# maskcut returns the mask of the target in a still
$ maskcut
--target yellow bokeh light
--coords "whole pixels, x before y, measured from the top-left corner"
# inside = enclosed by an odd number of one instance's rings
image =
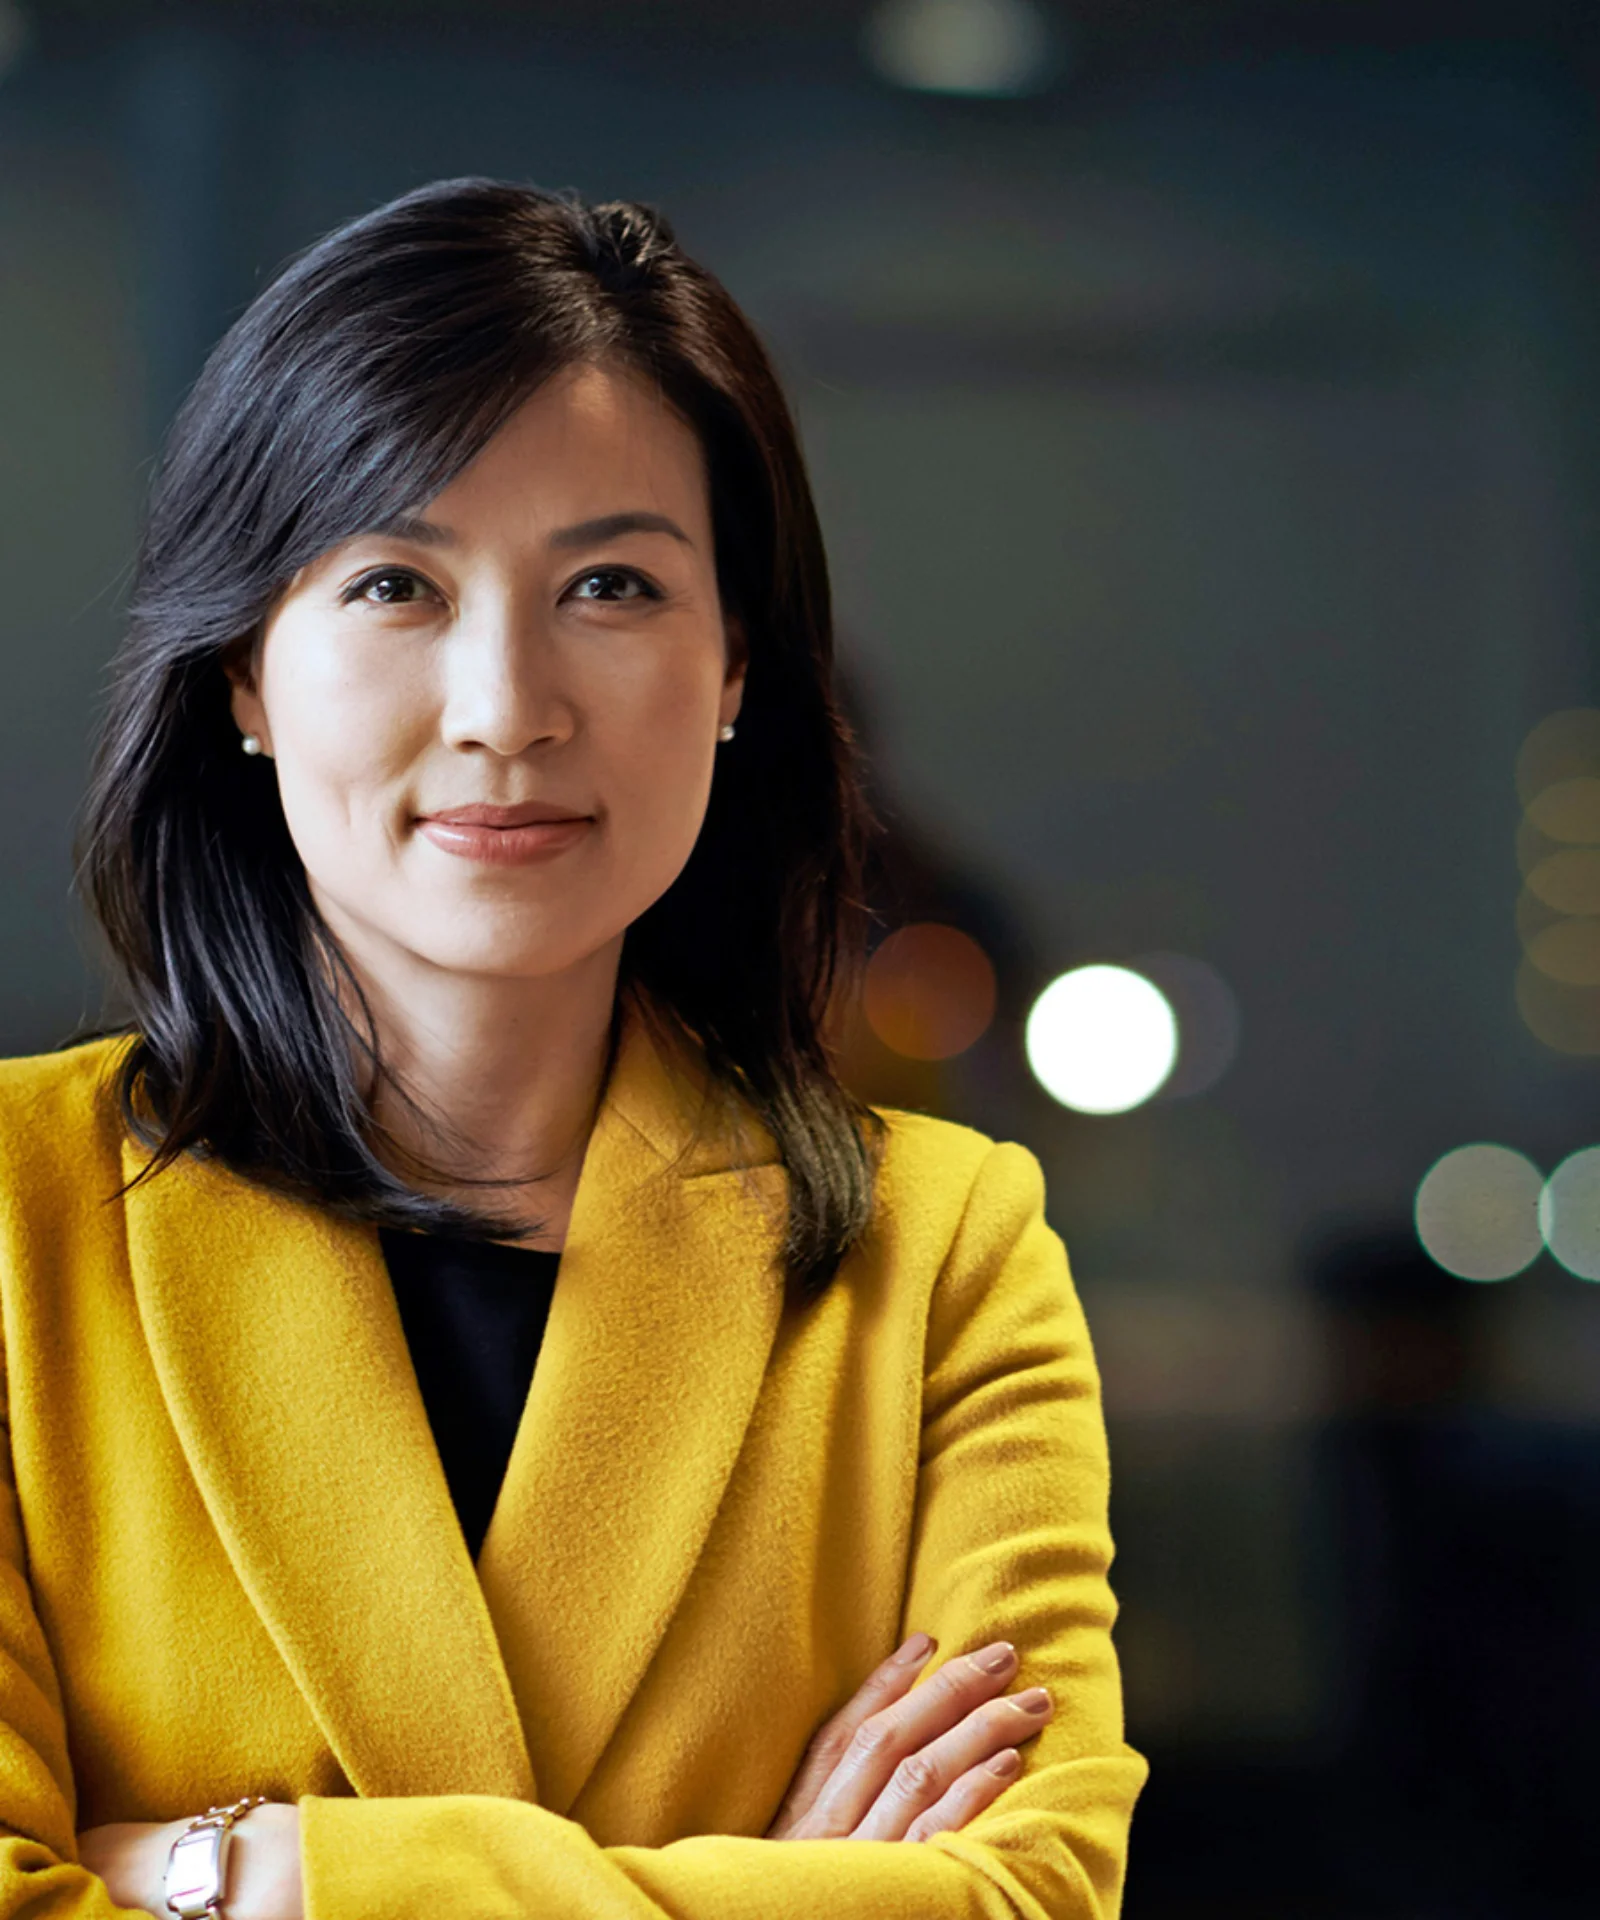
[[[1600,1054],[1600,708],[1584,707],[1552,713],[1529,732],[1517,760],[1517,786],[1526,808],[1517,835],[1517,861],[1524,883],[1516,904],[1516,926],[1525,954],[1516,979],[1516,1002],[1524,1022],[1535,1037],[1556,1051],[1577,1056]]]
[[[1527,873],[1527,888],[1537,899],[1558,912],[1571,915],[1600,915],[1600,848],[1570,847],[1543,857]]]
[[[1526,877],[1544,860],[1562,849],[1562,844],[1541,831],[1524,815],[1518,826],[1516,838],[1516,858],[1519,872]]]
[[[1530,731],[1520,751],[1517,764],[1517,790],[1525,804],[1530,804],[1548,788],[1584,775],[1600,775],[1600,708],[1574,708],[1550,714]]]
[[[1524,960],[1517,971],[1515,991],[1517,1006],[1526,1026],[1542,1043],[1563,1054],[1583,1057],[1600,1055],[1600,991],[1559,982]]]
[[[1559,920],[1545,927],[1526,941],[1526,955],[1531,965],[1552,980],[1571,987],[1600,987],[1600,920],[1586,919]]]
[[[1516,902],[1515,919],[1518,936],[1525,950],[1550,926],[1559,922],[1562,916],[1542,900],[1531,888],[1524,886]]]
[[[1527,818],[1532,825],[1551,839],[1565,843],[1600,844],[1600,777],[1585,775],[1557,782],[1539,792],[1527,804]]]

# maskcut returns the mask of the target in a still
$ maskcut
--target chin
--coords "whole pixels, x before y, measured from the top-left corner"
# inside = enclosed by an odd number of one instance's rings
[[[441,971],[473,977],[534,980],[564,973],[590,959],[606,941],[574,942],[570,937],[557,939],[491,937],[453,941],[447,944],[424,937],[405,943],[419,957]]]

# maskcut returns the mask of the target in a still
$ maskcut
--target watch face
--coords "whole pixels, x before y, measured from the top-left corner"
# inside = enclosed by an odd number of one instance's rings
[[[179,1838],[171,1850],[166,1878],[165,1892],[168,1903],[181,1911],[202,1908],[220,1895],[220,1844],[224,1836],[218,1829],[212,1828]]]

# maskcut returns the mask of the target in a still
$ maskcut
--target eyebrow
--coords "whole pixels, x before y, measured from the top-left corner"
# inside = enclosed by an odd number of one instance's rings
[[[457,537],[452,529],[417,515],[402,512],[387,516],[366,530],[366,537],[397,538],[422,546],[445,546],[455,544]]]
[[[600,517],[559,530],[550,536],[549,545],[563,550],[601,543],[628,533],[663,533],[690,547],[693,541],[672,519],[658,513],[643,511],[630,511]]]
[[[557,530],[549,536],[548,545],[562,551],[598,544],[632,533],[661,533],[692,547],[694,543],[678,524],[663,514],[641,510],[612,513]],[[423,546],[441,547],[457,544],[459,536],[449,527],[414,514],[400,513],[387,517],[369,531],[374,536],[402,539]]]

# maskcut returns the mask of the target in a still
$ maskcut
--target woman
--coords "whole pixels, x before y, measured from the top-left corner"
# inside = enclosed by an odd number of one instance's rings
[[[1142,1762],[1123,1742],[1111,1623],[1104,1436],[1090,1347],[1031,1155],[930,1118],[860,1112],[831,1073],[821,1021],[850,943],[860,805],[830,686],[828,591],[818,532],[788,412],[749,324],[649,212],[461,180],[421,190],[330,236],[270,286],[217,349],[178,421],[158,480],[84,825],[83,871],[134,1013],[128,1029],[0,1068],[4,1320],[10,1447],[0,1663],[0,1915],[220,1912],[232,1920],[554,1916],[1113,1915]]]

